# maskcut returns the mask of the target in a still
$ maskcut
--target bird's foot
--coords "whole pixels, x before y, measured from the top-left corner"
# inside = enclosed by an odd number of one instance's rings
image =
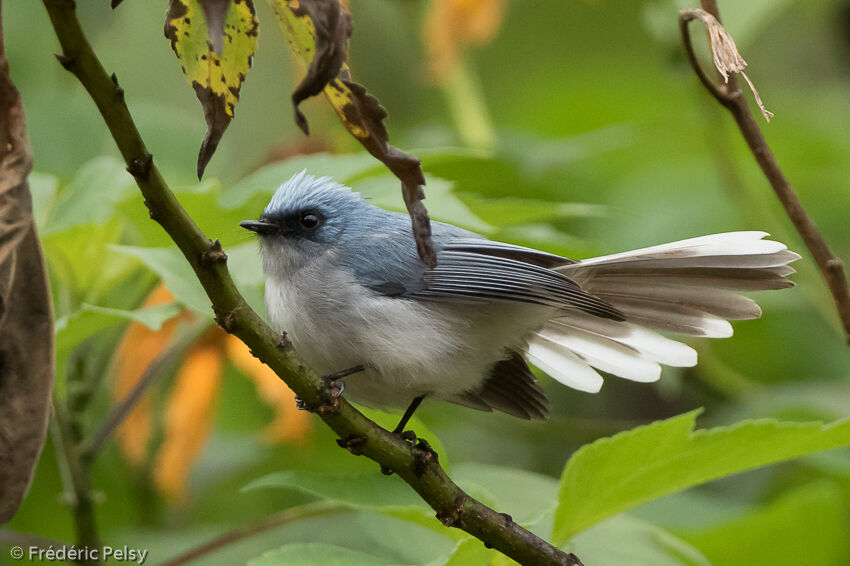
[[[364,366],[360,365],[338,372],[322,376],[323,384],[323,394],[324,402],[316,405],[312,405],[307,403],[298,396],[295,397],[296,407],[300,410],[305,410],[319,414],[323,414],[337,411],[339,407],[339,399],[345,388],[343,378],[348,376],[365,370]]]
[[[360,435],[352,435],[343,439],[341,438],[337,439],[337,444],[341,447],[347,450],[354,455],[358,455],[362,454],[362,446],[367,443],[367,437]]]
[[[401,432],[393,432],[396,434],[413,448],[414,456],[414,472],[416,476],[420,476],[424,473],[427,466],[438,461],[438,455],[427,440],[417,437],[414,431],[408,430]],[[389,468],[382,465],[381,472],[386,475],[392,475],[393,471]]]

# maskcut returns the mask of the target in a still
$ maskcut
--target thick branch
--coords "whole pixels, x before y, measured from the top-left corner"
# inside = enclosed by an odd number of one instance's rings
[[[850,294],[842,260],[832,253],[815,225],[806,212],[793,189],[781,170],[739,88],[736,76],[730,73],[726,85],[717,84],[705,74],[695,54],[688,29],[689,22],[696,18],[694,11],[681,11],[679,18],[681,37],[690,63],[701,82],[720,104],[730,111],[756,160],[825,279],[832,296],[848,342],[850,345]],[[719,14],[715,0],[701,0],[702,8],[720,21]]]
[[[303,362],[286,338],[275,333],[247,304],[236,287],[226,266],[226,257],[217,241],[213,242],[203,234],[176,199],[156,167],[132,119],[114,75],[109,76],[93,52],[76,16],[72,0],[43,0],[63,51],[58,57],[63,66],[77,77],[95,102],[142,193],[152,218],[161,224],[189,262],[210,299],[216,320],[226,331],[239,337],[257,357],[272,368],[306,404],[327,409],[319,415],[340,437],[340,443],[356,454],[362,454],[398,474],[436,511],[437,517],[447,525],[462,529],[524,565],[577,565],[581,562],[573,555],[565,553],[464,493],[445,473],[432,452],[410,444],[372,422],[343,399],[332,399],[326,392],[321,379]]]

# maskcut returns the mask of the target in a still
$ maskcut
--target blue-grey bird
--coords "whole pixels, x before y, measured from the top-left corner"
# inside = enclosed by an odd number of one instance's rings
[[[258,220],[240,224],[259,235],[266,278],[265,298],[272,325],[287,332],[300,355],[317,371],[328,375],[360,365],[365,369],[345,379],[345,394],[353,401],[375,408],[407,408],[399,432],[424,396],[487,411],[497,410],[525,419],[546,419],[550,405],[527,364],[527,360],[564,385],[586,392],[598,392],[604,382],[598,371],[638,382],[659,380],[662,364],[680,367],[695,366],[698,356],[691,347],[656,333],[655,329],[689,336],[726,337],[733,335],[728,320],[757,319],[762,313],[755,301],[734,292],[792,287],[790,263],[801,257],[779,242],[762,239],[769,234],[755,231],[723,233],[579,261],[523,247],[488,240],[479,235],[445,223],[431,222],[438,264],[431,270],[417,256],[408,215],[382,210],[328,177],[316,178],[303,171],[281,185]]]

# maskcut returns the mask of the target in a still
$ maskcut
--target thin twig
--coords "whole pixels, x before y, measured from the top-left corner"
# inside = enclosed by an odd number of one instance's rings
[[[844,330],[846,340],[850,345],[850,294],[842,260],[832,253],[815,225],[807,214],[790,184],[782,172],[774,155],[767,143],[740,90],[735,74],[730,74],[726,85],[719,85],[707,77],[697,59],[688,30],[688,23],[696,18],[694,11],[681,11],[679,17],[681,38],[690,63],[702,84],[722,105],[730,111],[757,162],[819,268],[829,288]],[[701,0],[702,9],[721,21],[715,0]]]
[[[43,0],[63,52],[59,57],[60,63],[78,78],[96,104],[144,198],[152,218],[159,222],[187,259],[211,301],[216,320],[226,331],[237,336],[265,363],[308,405],[331,407],[319,417],[340,436],[339,442],[353,453],[366,456],[399,475],[436,511],[436,515],[444,524],[462,529],[524,565],[559,565],[576,566],[582,563],[573,555],[565,553],[499,513],[466,494],[448,477],[440,465],[436,454],[420,445],[414,446],[374,423],[343,399],[333,399],[319,376],[301,359],[289,342],[273,331],[248,305],[237,289],[226,266],[226,258],[219,243],[208,239],[181,206],[159,172],[133,121],[116,78],[105,71],[90,45],[77,19],[74,3],[68,0]]]
[[[88,468],[81,456],[77,436],[74,431],[74,427],[70,421],[71,418],[64,403],[54,392],[53,401],[53,417],[58,433],[61,449],[61,459],[66,464],[69,478],[71,491],[69,500],[75,524],[77,545],[82,548],[99,548],[100,542],[94,508],[94,501],[90,487]],[[91,560],[85,559],[81,564],[95,564]]]
[[[227,546],[248,538],[258,535],[269,530],[299,521],[335,513],[350,511],[351,508],[337,504],[321,501],[287,509],[263,518],[253,523],[218,536],[200,545],[163,562],[158,566],[182,566]]]
[[[124,420],[142,398],[149,387],[164,375],[165,371],[180,359],[191,345],[211,327],[206,320],[196,325],[186,331],[165,351],[158,356],[147,368],[139,380],[127,395],[112,410],[103,422],[98,430],[84,445],[83,454],[90,462],[97,455],[105,442]]]

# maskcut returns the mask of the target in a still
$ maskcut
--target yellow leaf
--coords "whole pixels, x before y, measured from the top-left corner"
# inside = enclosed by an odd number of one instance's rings
[[[273,407],[275,414],[274,420],[266,426],[263,432],[265,439],[271,442],[296,442],[304,440],[309,433],[311,426],[309,415],[302,411],[297,410],[295,404],[295,396],[291,389],[266,365],[253,356],[247,346],[235,336],[228,335],[226,339],[226,348],[228,357],[237,369],[246,376],[253,380],[260,396],[266,403]]]
[[[165,24],[165,34],[180,62],[187,80],[194,89],[203,107],[208,129],[200,150],[198,164],[198,176],[201,177],[224,132],[234,115],[234,110],[239,98],[239,90],[252,63],[252,58],[257,46],[258,25],[252,0],[231,0],[224,15],[223,25],[208,28],[202,0],[171,0]]]
[[[160,493],[173,503],[180,503],[186,500],[186,487],[189,473],[209,434],[220,392],[223,364],[221,344],[217,334],[211,334],[190,352],[177,374],[169,398],[164,419],[164,440],[157,454],[153,474],[154,483]]]
[[[432,0],[430,9],[424,25],[424,42],[428,52],[430,68],[437,79],[444,80],[449,76],[459,62],[463,49],[467,46],[480,46],[489,43],[497,34],[503,21],[505,10],[505,0]]]

